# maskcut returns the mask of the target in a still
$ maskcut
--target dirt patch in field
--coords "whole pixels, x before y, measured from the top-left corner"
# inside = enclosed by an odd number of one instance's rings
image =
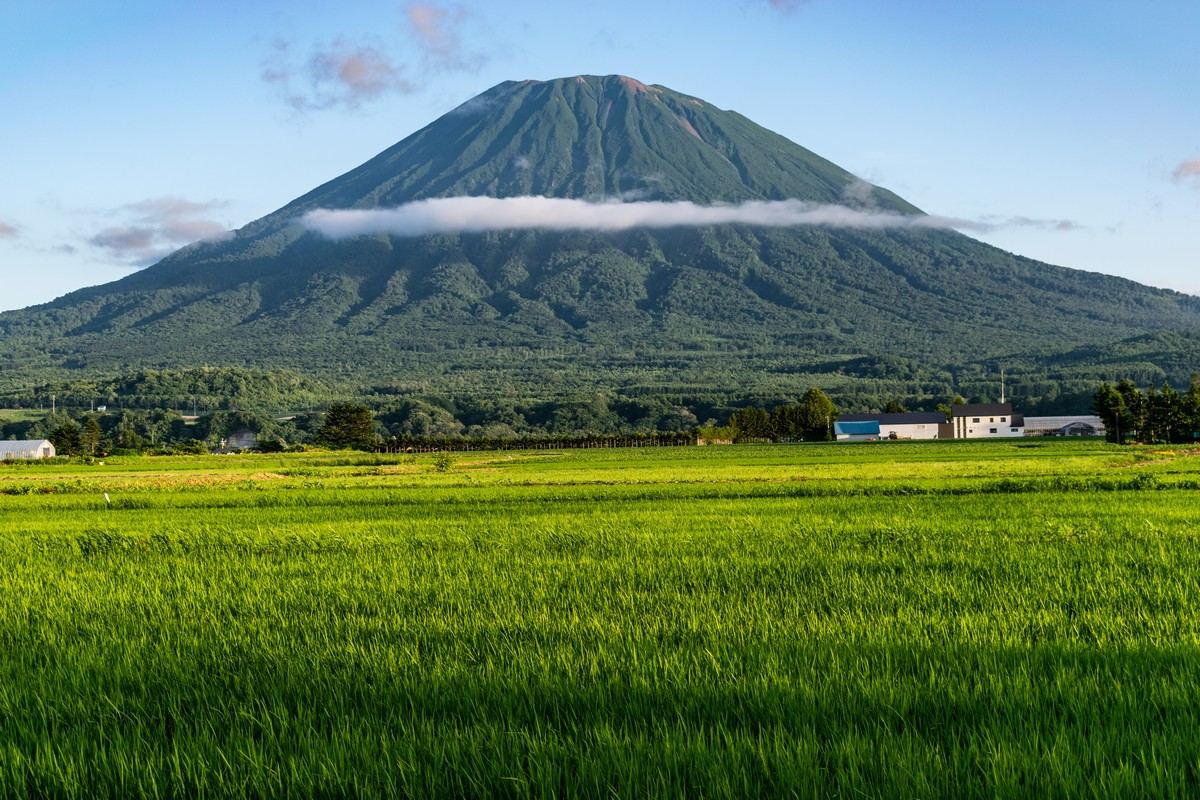
[[[156,476],[148,481],[129,481],[130,485],[136,487],[147,485],[151,485],[155,487],[178,486],[196,487],[225,485],[250,481],[255,482],[265,482],[285,479],[289,476],[273,472],[266,472],[244,473],[233,472],[229,473],[216,473],[194,474],[185,476],[167,475]]]

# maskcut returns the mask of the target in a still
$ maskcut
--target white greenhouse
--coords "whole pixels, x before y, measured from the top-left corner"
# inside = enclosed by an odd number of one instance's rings
[[[19,460],[41,459],[54,457],[56,452],[53,444],[47,440],[0,440],[0,461],[11,460]]]

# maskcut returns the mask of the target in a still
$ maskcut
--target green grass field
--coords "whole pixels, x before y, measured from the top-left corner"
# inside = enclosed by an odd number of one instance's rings
[[[42,419],[47,414],[43,411],[34,410],[28,409],[16,409],[0,408],[0,424],[11,422],[30,421]]]
[[[1179,450],[1028,440],[1013,443],[954,443],[553,451],[409,456],[337,454],[117,459],[95,464],[0,465],[0,796],[357,797],[1194,797],[1200,782],[1200,455]]]

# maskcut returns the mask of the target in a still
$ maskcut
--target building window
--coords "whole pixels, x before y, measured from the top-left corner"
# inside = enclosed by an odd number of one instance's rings
[[[990,428],[988,433],[995,434],[998,432],[998,428]]]
[[[1007,420],[1008,419],[1004,416],[1003,415],[1000,419],[1001,422],[1006,422]]]
[[[1019,428],[1015,427],[1013,427],[1009,430],[1014,433],[1019,432]]]
[[[974,423],[978,423],[980,422],[980,418],[973,418],[972,421]]]
[[[995,422],[995,418],[994,417],[990,417],[989,420],[989,422],[993,423]]]

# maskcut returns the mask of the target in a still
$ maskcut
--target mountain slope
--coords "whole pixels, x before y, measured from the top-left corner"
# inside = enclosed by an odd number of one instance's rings
[[[943,229],[870,231],[819,227],[767,228],[731,225],[606,233],[531,230],[402,238],[378,235],[331,242],[296,223],[309,210],[388,207],[418,199],[469,195],[672,200],[702,203],[795,199],[917,215],[919,209],[737,114],[676,92],[615,75],[503,83],[461,106],[371,160],[236,232],[230,240],[194,245],[118,282],[75,292],[43,306],[0,315],[6,373],[20,375],[208,364],[280,367],[362,382],[391,383],[431,392],[515,392],[529,396],[550,396],[616,387],[631,392],[792,392],[815,380],[829,384],[860,379],[838,365],[891,354],[943,369],[1000,357],[1037,363],[1054,354],[1156,332],[1200,330],[1200,300],[1115,278],[1039,264]]]

